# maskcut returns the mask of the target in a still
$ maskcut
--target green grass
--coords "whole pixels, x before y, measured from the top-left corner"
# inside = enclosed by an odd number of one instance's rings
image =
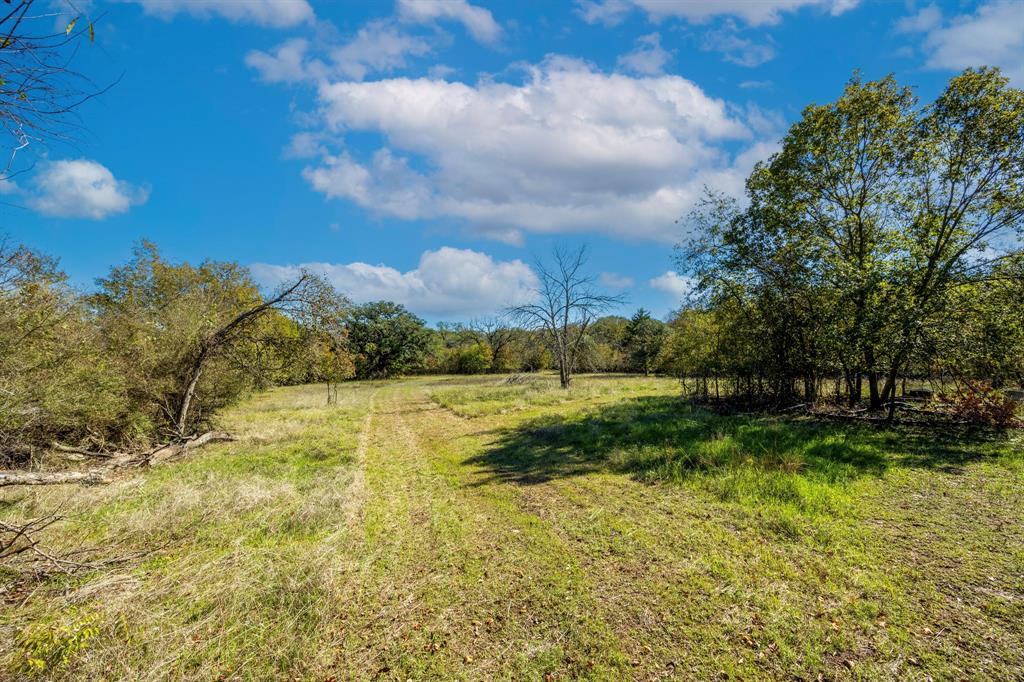
[[[63,502],[71,517],[43,538],[53,548],[96,547],[95,556],[147,555],[107,569],[20,586],[4,595],[0,647],[7,678],[69,679],[650,679],[1015,679],[1024,667],[1024,461],[1020,436],[880,430],[797,420],[713,415],[679,400],[677,384],[660,378],[582,377],[566,392],[550,376],[532,376],[526,384],[506,385],[500,377],[436,377],[342,386],[339,405],[326,407],[320,386],[283,389],[259,396],[222,417],[240,441],[208,447],[185,461],[126,477],[107,487],[4,490],[0,503],[3,518],[33,517]]]

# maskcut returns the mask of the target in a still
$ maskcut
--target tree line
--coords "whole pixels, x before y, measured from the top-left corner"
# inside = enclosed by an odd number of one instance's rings
[[[196,264],[169,262],[152,242],[139,243],[128,262],[114,267],[86,294],[73,288],[55,260],[24,246],[0,242],[0,450],[11,463],[28,458],[37,448],[70,443],[83,447],[143,449],[153,443],[191,438],[210,425],[212,415],[249,392],[277,385],[325,383],[330,397],[333,384],[346,379],[384,379],[412,373],[461,373],[529,372],[559,367],[561,347],[548,328],[514,324],[512,315],[477,319],[467,324],[439,324],[433,328],[399,304],[386,301],[355,304],[321,277],[307,272],[272,292],[262,292],[247,269],[237,263],[211,260]],[[665,326],[641,309],[631,320],[613,315],[590,319],[564,318],[573,349],[564,377],[575,371],[653,372],[658,366]]]
[[[678,269],[696,281],[695,301],[679,314],[674,326],[688,330],[676,340],[676,372],[700,379],[695,389],[707,396],[709,388],[727,384],[729,395],[774,405],[818,401],[825,392],[851,406],[892,412],[908,379],[949,378],[959,389],[999,402],[1002,388],[1024,383],[1024,219],[1024,91],[1012,87],[997,68],[969,69],[952,79],[936,99],[923,105],[911,89],[890,77],[868,82],[854,76],[836,102],[808,106],[781,143],[781,150],[752,170],[742,201],[711,192],[690,218],[694,237],[678,245]]]

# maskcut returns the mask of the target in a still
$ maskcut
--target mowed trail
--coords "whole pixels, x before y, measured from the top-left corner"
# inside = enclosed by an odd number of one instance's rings
[[[763,526],[680,488],[643,484],[626,475],[591,471],[536,480],[503,476],[484,464],[516,421],[506,415],[466,419],[430,400],[430,379],[387,384],[378,391],[361,440],[360,522],[358,553],[363,567],[350,613],[357,613],[359,638],[347,642],[346,666],[353,674],[392,679],[754,679],[791,677],[794,671],[822,673],[829,678],[913,678],[916,649],[927,655],[937,646],[933,630],[907,631],[898,628],[908,606],[894,599],[892,584],[905,569],[892,564],[891,536],[856,527],[856,520],[836,521],[850,539],[827,549],[796,542],[765,542]],[[863,619],[866,612],[878,626],[844,632],[846,622]]]
[[[508,419],[464,419],[430,401],[428,385],[410,382],[384,388],[365,457],[368,496],[365,516],[367,549],[375,570],[365,598],[383,597],[373,646],[365,652],[366,667],[402,679],[407,673],[485,679],[537,676],[652,679],[739,674],[776,652],[742,651],[757,625],[753,612],[761,602],[813,598],[813,591],[795,590],[790,583],[781,595],[771,584],[789,572],[790,551],[776,557],[767,546],[751,557],[744,532],[685,493],[641,484],[624,475],[597,474],[524,483],[509,480],[470,462],[495,449]]]
[[[387,385],[378,396],[363,462],[366,492],[362,514],[365,570],[360,598],[369,610],[363,622],[367,643],[354,668],[396,679],[414,677],[482,679],[536,677],[540,671],[612,673],[625,658],[613,632],[599,616],[595,595],[565,541],[536,515],[524,509],[513,486],[502,482],[480,486],[477,474],[462,463],[488,446],[489,435],[431,402],[420,384]]]

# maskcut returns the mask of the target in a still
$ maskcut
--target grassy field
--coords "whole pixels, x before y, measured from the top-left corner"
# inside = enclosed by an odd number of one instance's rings
[[[509,386],[498,377],[432,378],[343,385],[338,405],[326,406],[322,387],[283,388],[256,397],[222,417],[239,441],[207,447],[186,461],[126,477],[109,486],[6,490],[0,500],[2,518],[29,518],[61,505],[71,518],[44,538],[55,549],[88,546],[111,556],[150,551],[140,560],[8,591],[0,620],[0,647],[5,679],[283,679],[336,680],[349,679],[685,679],[1022,679],[1024,665],[1024,446],[1020,438],[867,430],[801,421],[710,415],[678,399],[678,385],[667,379],[583,377],[566,393],[548,376]]]

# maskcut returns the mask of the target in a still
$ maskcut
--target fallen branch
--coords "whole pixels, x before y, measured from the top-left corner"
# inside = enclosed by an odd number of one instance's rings
[[[144,461],[145,465],[152,465],[166,462],[185,454],[191,450],[197,449],[211,442],[232,441],[236,439],[226,432],[210,431],[196,437],[179,442],[170,443],[149,452]]]
[[[92,554],[96,549],[83,548],[59,554],[42,546],[40,542],[40,534],[49,527],[66,518],[57,511],[46,516],[29,520],[20,525],[0,521],[0,564],[21,574],[32,573],[43,576],[54,571],[58,571],[69,575],[80,570],[94,570],[144,557],[163,548],[163,544],[158,547],[125,555],[92,560],[75,558],[85,554]],[[9,584],[0,589],[0,595],[11,588]]]
[[[87,458],[108,459],[120,457],[124,457],[126,453],[109,453],[105,452],[91,451],[54,442],[51,446],[51,450],[68,455],[79,455],[79,460]]]
[[[108,460],[106,464],[84,471],[39,472],[27,471],[0,471],[0,487],[19,485],[50,485],[74,483],[85,484],[103,484],[111,482],[113,474],[117,469],[134,467],[141,468],[170,461],[212,442],[236,440],[229,433],[217,431],[211,431],[204,434],[162,445],[141,453],[92,453],[67,446],[55,447],[56,450],[83,457],[90,456],[100,456]]]
[[[0,471],[0,487],[19,485],[47,485],[72,483],[93,484],[109,483],[109,467],[104,467],[82,472],[40,472],[18,471]]]

